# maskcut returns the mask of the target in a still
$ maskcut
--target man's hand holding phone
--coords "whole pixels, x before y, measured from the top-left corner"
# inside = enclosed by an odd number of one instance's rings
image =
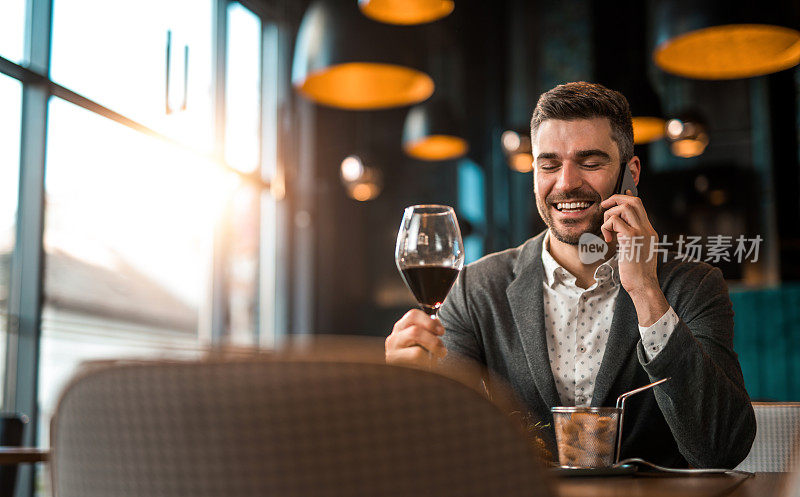
[[[660,287],[657,276],[657,265],[658,259],[654,250],[659,237],[651,224],[640,198],[631,195],[629,189],[623,194],[616,194],[603,201],[600,206],[604,208],[604,221],[601,230],[606,243],[616,243],[617,247],[620,283],[633,300],[641,326],[651,326],[670,308]]]

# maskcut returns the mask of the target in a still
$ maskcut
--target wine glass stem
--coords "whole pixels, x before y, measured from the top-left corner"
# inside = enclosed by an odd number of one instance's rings
[[[437,308],[422,307],[422,309],[432,320],[436,320],[438,319],[438,315],[439,309]]]
[[[434,306],[430,306],[422,304],[419,304],[419,307],[432,319],[438,319],[438,314],[440,309],[440,305]]]
[[[426,307],[423,307],[423,311],[427,313],[432,320],[438,320],[439,307],[430,308]],[[429,351],[427,351],[428,361],[428,369],[432,369],[436,363],[436,359],[433,354]]]

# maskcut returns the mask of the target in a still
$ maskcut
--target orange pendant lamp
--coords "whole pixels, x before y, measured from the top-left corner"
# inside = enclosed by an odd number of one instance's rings
[[[359,0],[358,4],[363,14],[374,20],[388,24],[407,25],[412,25],[429,23],[448,16],[454,9],[454,2],[450,0]]]
[[[469,147],[464,133],[449,104],[442,98],[436,98],[411,108],[404,123],[402,143],[405,153],[416,159],[430,162],[450,160],[462,157],[468,152]]]
[[[797,9],[791,10],[791,2],[715,2],[710,0],[690,2],[683,0],[657,2],[654,11],[657,38],[653,58],[656,65],[666,72],[688,78],[710,80],[722,80],[755,77],[788,69],[800,63],[800,33],[797,29]]]
[[[665,133],[665,119],[654,116],[633,116],[632,120],[634,133],[634,143],[638,145],[643,144],[651,143],[664,137]]]
[[[305,13],[298,32],[292,70],[292,84],[300,94],[319,104],[343,109],[358,110],[382,109],[410,105],[424,101],[434,93],[434,82],[418,62],[420,50],[416,49],[419,37],[408,29],[377,23],[364,17],[355,4],[350,2],[317,0]]]

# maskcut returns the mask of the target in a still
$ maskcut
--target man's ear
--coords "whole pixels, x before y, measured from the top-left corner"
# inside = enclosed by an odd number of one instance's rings
[[[635,184],[638,186],[640,177],[641,167],[641,163],[639,157],[635,156],[628,162],[627,166],[631,172]]]

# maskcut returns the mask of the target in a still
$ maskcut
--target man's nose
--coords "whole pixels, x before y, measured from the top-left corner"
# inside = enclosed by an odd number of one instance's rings
[[[570,191],[581,187],[583,182],[580,169],[577,165],[570,162],[564,162],[559,172],[555,187],[557,190],[566,191]]]

